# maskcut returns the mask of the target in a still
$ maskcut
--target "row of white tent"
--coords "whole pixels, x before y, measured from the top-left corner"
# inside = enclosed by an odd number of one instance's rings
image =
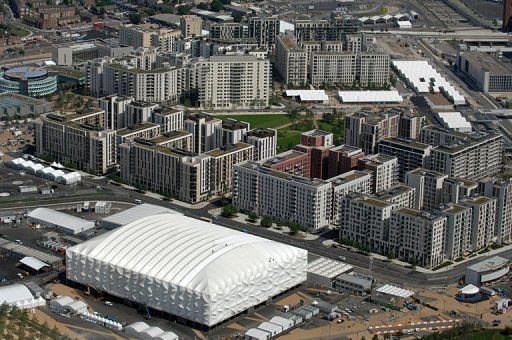
[[[84,320],[93,323],[105,326],[105,327],[121,331],[123,327],[121,323],[105,318],[99,315],[88,313],[90,312],[85,312],[80,314],[80,317]]]
[[[124,329],[127,335],[140,339],[148,339],[171,340],[177,340],[180,338],[174,332],[168,331],[164,332],[161,328],[154,326],[150,326],[146,323],[141,321],[140,322],[136,322],[129,325]]]
[[[77,172],[72,172],[66,173],[60,169],[55,169],[54,166],[59,166],[59,163],[52,163],[53,166],[47,167],[42,164],[34,162],[30,160],[26,160],[22,158],[17,158],[7,162],[7,166],[8,165],[18,170],[23,170],[35,175],[58,183],[68,185],[75,184],[81,181],[81,175]]]

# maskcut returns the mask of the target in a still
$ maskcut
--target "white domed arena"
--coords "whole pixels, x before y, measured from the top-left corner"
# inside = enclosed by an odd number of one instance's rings
[[[105,234],[67,249],[66,254],[68,279],[103,291],[200,324],[211,327],[306,281],[307,254],[305,250],[226,228],[178,214],[165,213],[142,218]]]

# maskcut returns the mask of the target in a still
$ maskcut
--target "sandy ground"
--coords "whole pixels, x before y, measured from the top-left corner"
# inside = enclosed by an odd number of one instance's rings
[[[7,129],[2,127],[0,130],[0,151],[4,153],[3,160],[9,160],[13,158],[6,153],[9,152],[15,151],[26,144],[10,145],[8,144],[8,140],[12,139],[16,139],[11,131]],[[19,136],[18,139],[25,139],[27,145],[33,143],[33,135],[27,129],[22,129],[23,135]]]

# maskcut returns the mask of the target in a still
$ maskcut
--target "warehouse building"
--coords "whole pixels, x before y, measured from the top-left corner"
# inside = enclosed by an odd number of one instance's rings
[[[477,263],[466,268],[465,277],[465,283],[474,285],[478,287],[484,284],[497,280],[502,277],[506,275],[510,271],[509,266],[509,262],[507,259],[497,256],[493,257]]]
[[[36,208],[27,214],[28,219],[31,223],[40,224],[48,227],[55,228],[70,234],[78,234],[89,230],[95,228],[95,222],[89,221],[51,209],[45,208]]]
[[[512,64],[499,59],[496,57],[486,53],[478,52],[465,52],[459,54],[458,61],[458,66],[459,70],[472,79],[484,93],[495,92],[508,92],[512,91]]]
[[[159,214],[137,220],[115,230],[67,249],[66,253],[67,279],[74,281],[114,295],[210,328],[251,308],[264,303],[273,297],[299,285],[306,280],[307,251],[177,214]]]

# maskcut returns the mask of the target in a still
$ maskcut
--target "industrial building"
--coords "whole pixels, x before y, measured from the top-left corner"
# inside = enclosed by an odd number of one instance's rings
[[[485,284],[496,280],[504,276],[509,273],[509,262],[507,259],[497,256],[493,257],[477,263],[466,268],[465,277],[465,283],[474,285],[478,287]]]
[[[509,62],[486,53],[478,52],[465,52],[459,54],[458,61],[458,69],[473,80],[483,93],[496,92],[508,92],[512,91],[512,64]]]
[[[27,214],[27,218],[31,223],[44,225],[44,226],[57,229],[70,234],[78,234],[93,229],[95,226],[95,222],[89,221],[48,208],[36,208]]]
[[[67,249],[66,254],[67,278],[71,280],[160,311],[165,312],[207,327],[212,327],[250,308],[266,302],[273,297],[306,281],[307,251],[177,214],[159,214],[140,219],[100,236]]]

